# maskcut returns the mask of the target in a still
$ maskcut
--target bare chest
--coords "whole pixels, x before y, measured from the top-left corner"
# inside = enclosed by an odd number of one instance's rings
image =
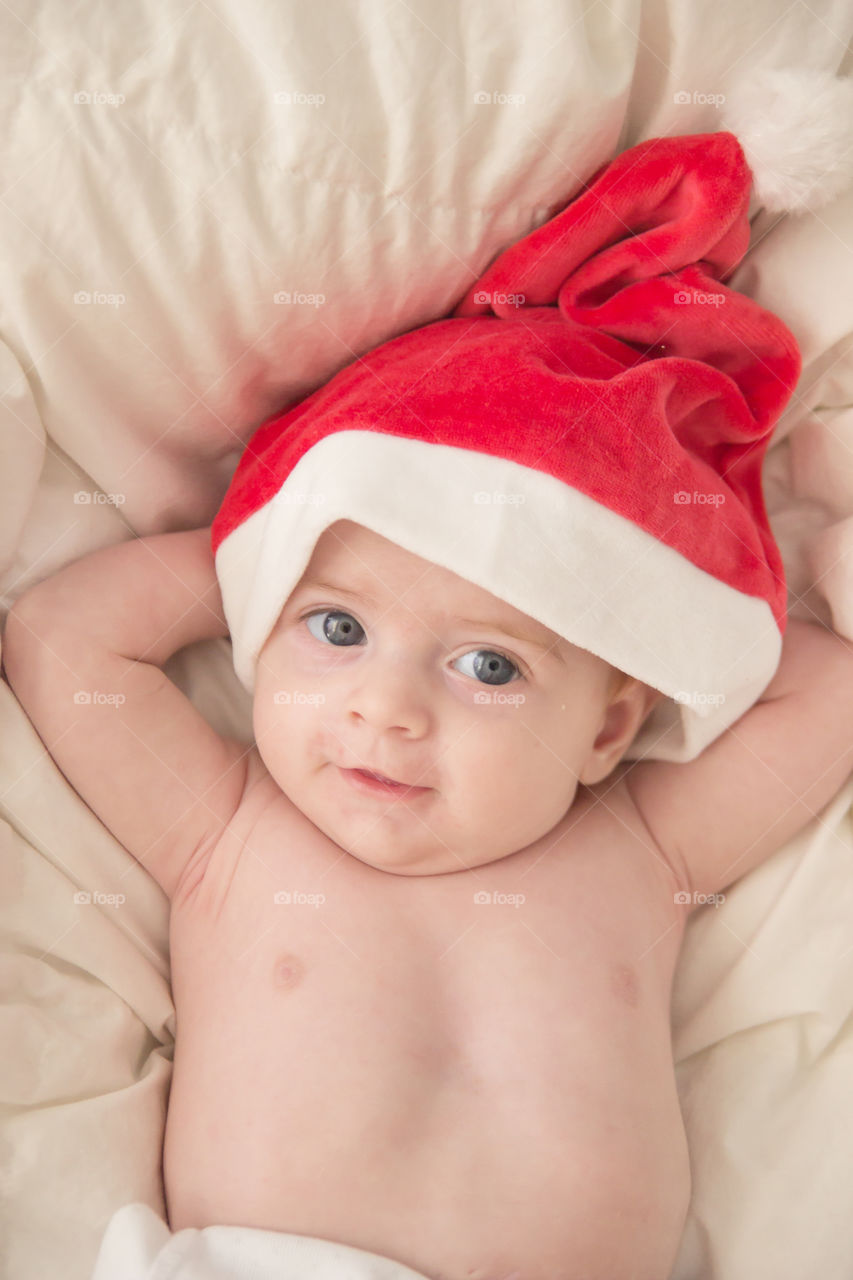
[[[239,1026],[246,1054],[254,1056],[254,1041],[277,1033],[285,1046],[296,1035],[317,1054],[331,1053],[347,1033],[365,1039],[381,1024],[383,1049],[420,1051],[428,1043],[458,1069],[476,1064],[478,1051],[491,1061],[503,1040],[523,1038],[527,1068],[545,1072],[558,1046],[601,1066],[616,1052],[648,1043],[650,1030],[667,1033],[671,978],[683,928],[666,875],[657,871],[631,816],[612,795],[605,810],[580,814],[566,831],[499,862],[453,874],[405,877],[375,870],[342,851],[281,796],[241,830],[239,819],[214,855],[201,884],[172,914],[173,984],[183,1031],[196,1036],[205,1023]]]
[[[172,958],[178,1032],[165,1164],[172,1227],[225,1221],[326,1236],[451,1273],[453,1262],[428,1252],[467,1205],[458,1227],[460,1260],[478,1247],[465,1233],[481,1232],[483,1249],[508,1233],[500,1204],[541,1180],[540,1208],[517,1230],[528,1239],[558,1235],[551,1204],[554,1184],[578,1189],[576,1233],[588,1230],[591,1186],[607,1202],[631,1200],[640,1216],[656,1213],[674,1221],[684,1207],[686,1159],[673,1076],[669,1035],[669,987],[681,929],[662,878],[651,873],[638,848],[608,829],[625,827],[615,818],[575,823],[573,835],[475,870],[433,877],[401,877],[375,871],[347,855],[283,801],[220,847],[191,899],[172,910]],[[352,1195],[355,1170],[367,1191]]]

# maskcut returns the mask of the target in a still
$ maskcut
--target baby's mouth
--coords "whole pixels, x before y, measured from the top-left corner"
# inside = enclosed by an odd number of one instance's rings
[[[360,769],[356,771],[380,781],[394,785],[406,785],[399,782],[399,781],[369,770]]]
[[[341,768],[342,774],[361,790],[378,794],[406,796],[412,797],[429,792],[431,788],[417,786],[400,782],[369,770],[358,768]]]

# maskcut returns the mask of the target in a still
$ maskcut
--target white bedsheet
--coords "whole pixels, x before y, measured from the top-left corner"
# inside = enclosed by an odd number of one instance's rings
[[[412,0],[380,6],[363,1],[153,0],[111,8],[83,0],[74,5],[0,7],[2,301],[0,305],[0,596],[6,608],[25,587],[84,552],[128,536],[196,526],[211,520],[242,444],[267,413],[308,392],[372,344],[447,312],[496,252],[547,218],[615,150],[660,133],[715,129],[717,107],[703,99],[758,65],[853,68],[849,47],[853,17],[847,0],[816,0],[781,10],[772,2],[538,0],[534,18],[512,0],[460,6],[449,0]],[[168,983],[167,904],[159,889],[87,809],[51,762],[6,684],[0,684],[0,1273],[9,1280],[89,1280],[103,1230],[116,1208],[136,1200],[164,1213],[160,1155],[175,1018]],[[853,1117],[849,1086],[853,1045],[853,839],[849,784],[801,836],[690,923],[673,999],[674,1051],[694,1170],[694,1196],[674,1280],[848,1280],[853,1271],[849,1178]],[[803,346],[804,377],[766,460],[767,503],[788,570],[794,615],[822,617],[853,638],[853,193],[815,215],[777,222],[756,211],[751,252],[732,282],[781,314]],[[251,722],[223,640],[178,654],[169,670],[219,729],[249,739]]]

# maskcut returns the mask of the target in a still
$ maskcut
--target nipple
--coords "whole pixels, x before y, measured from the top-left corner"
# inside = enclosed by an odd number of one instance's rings
[[[276,961],[273,972],[273,981],[275,988],[292,989],[299,985],[304,975],[304,966],[299,957],[291,953],[283,953]]]

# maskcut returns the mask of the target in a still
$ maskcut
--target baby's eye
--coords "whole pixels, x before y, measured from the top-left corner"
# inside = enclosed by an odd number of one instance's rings
[[[310,614],[304,620],[311,634],[318,640],[327,641],[336,646],[347,646],[357,644],[364,635],[363,629],[356,619],[346,612],[335,610],[326,610]],[[317,624],[317,630],[311,623]]]
[[[471,675],[485,683],[492,684],[501,684],[510,682],[514,677],[514,673],[519,675],[519,668],[511,660],[501,653],[486,649],[471,651],[456,660],[454,664],[472,661],[473,671],[464,671],[463,674]]]

